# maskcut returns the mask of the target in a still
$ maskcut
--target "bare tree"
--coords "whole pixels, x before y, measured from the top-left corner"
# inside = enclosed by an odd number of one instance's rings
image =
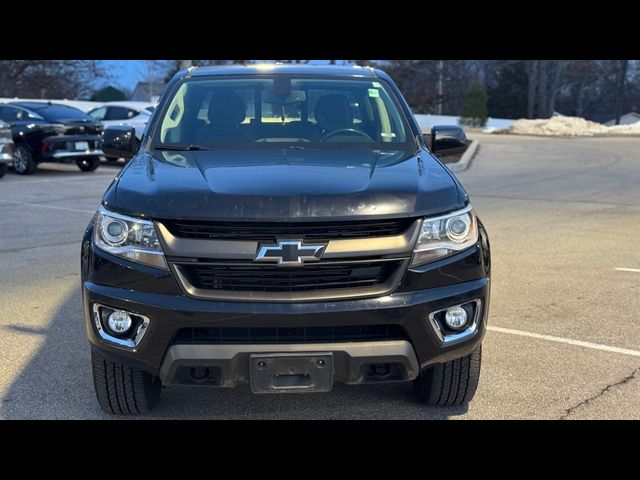
[[[537,95],[537,113],[539,118],[547,118],[550,116],[547,109],[548,109],[548,61],[546,60],[540,60],[538,68]]]
[[[620,124],[620,118],[622,114],[622,106],[625,88],[626,78],[628,70],[629,60],[621,60],[617,63],[619,63],[618,75],[615,102],[615,124],[618,125]]]
[[[442,115],[442,106],[444,99],[444,60],[439,60],[437,64],[437,95],[438,99],[437,104],[437,111],[438,115]]]
[[[599,81],[603,79],[603,70],[601,62],[594,60],[574,60],[566,62],[565,74],[566,78],[564,87],[565,101],[571,113],[580,117],[584,116],[588,106],[588,102],[592,97],[589,90]]]
[[[534,119],[537,86],[538,78],[538,60],[529,60],[526,64],[526,71],[528,79],[528,86],[527,109],[527,118]]]
[[[110,78],[98,61],[88,60],[0,60],[0,96],[12,97],[16,96],[21,97],[63,99],[61,98],[75,99],[88,98],[93,90],[96,78]]]
[[[546,110],[548,116],[552,116],[556,109],[556,99],[561,87],[561,81],[563,77],[565,62],[563,61],[555,61],[549,62],[548,67],[549,71],[548,96]]]

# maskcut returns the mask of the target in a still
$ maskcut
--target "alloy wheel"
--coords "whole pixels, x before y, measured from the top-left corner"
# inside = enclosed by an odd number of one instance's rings
[[[13,162],[13,167],[16,172],[21,173],[25,172],[28,167],[28,159],[24,151],[22,146],[18,146],[14,151]]]

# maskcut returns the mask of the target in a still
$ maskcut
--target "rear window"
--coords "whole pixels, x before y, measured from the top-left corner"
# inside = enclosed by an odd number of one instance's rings
[[[154,138],[154,145],[175,145],[222,146],[228,144],[248,146],[252,145],[313,144],[318,147],[339,143],[341,147],[368,148],[409,148],[412,144],[411,132],[403,113],[393,95],[382,82],[368,78],[312,77],[300,77],[280,75],[193,78],[186,80],[175,92],[162,113]]]
[[[36,109],[34,110],[36,112],[47,120],[53,121],[76,120],[94,120],[91,116],[77,109],[70,107],[54,105]]]

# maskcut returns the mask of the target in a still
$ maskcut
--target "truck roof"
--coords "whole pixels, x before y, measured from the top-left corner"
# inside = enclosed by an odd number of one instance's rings
[[[300,64],[277,64],[265,63],[263,64],[233,65],[229,65],[205,67],[194,67],[191,71],[191,76],[228,75],[247,75],[270,74],[304,75],[308,74],[321,75],[349,76],[356,77],[371,77],[373,78],[377,76],[375,69],[368,67],[363,67],[355,65],[346,66],[340,65],[322,65]]]

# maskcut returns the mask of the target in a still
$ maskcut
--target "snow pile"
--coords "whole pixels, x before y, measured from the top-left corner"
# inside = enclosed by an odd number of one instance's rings
[[[630,124],[622,125],[618,125],[607,127],[608,131],[610,135],[640,135],[640,122]]]
[[[599,136],[622,135],[640,135],[640,122],[634,124],[613,126],[609,127],[601,124],[589,121],[579,117],[555,116],[548,119],[539,119],[535,120],[523,119],[517,120],[510,126],[504,129],[496,130],[495,133],[502,133],[526,135],[567,136]]]
[[[496,133],[505,133],[525,135],[569,136],[584,136],[607,135],[610,128],[601,124],[589,121],[579,117],[556,116],[548,119],[535,119],[537,120],[521,119],[516,121],[508,128],[497,131]]]

